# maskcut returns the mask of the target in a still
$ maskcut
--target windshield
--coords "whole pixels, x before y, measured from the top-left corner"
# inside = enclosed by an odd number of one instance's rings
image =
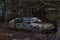
[[[30,21],[33,22],[41,22],[41,20],[37,18],[30,18]]]

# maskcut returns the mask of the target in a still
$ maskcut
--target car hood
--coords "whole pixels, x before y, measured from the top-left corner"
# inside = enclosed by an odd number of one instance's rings
[[[36,27],[43,28],[41,27],[47,28],[54,27],[53,24],[48,23],[44,24],[32,23],[30,24],[34,27]]]
[[[36,23],[31,23],[32,27],[42,27],[44,25]]]

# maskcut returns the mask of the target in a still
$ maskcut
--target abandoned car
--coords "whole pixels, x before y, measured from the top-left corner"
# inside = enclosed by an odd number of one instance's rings
[[[49,23],[41,22],[43,21],[36,17],[20,17],[22,18],[17,18],[10,21],[9,22],[9,28],[22,29],[32,30],[36,29],[40,31],[46,30],[50,30],[54,28],[53,24]]]

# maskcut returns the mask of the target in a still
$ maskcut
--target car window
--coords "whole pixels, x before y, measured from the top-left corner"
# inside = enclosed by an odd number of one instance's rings
[[[30,24],[32,22],[27,22],[25,23]]]
[[[17,24],[18,23],[21,23],[22,21],[22,19],[16,19]]]
[[[35,18],[30,18],[31,23],[32,22],[36,22],[38,20]]]
[[[30,22],[29,19],[30,18],[23,18],[23,22]]]

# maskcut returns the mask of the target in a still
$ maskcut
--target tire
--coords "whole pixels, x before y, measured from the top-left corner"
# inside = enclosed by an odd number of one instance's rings
[[[33,27],[32,30],[32,32],[37,33],[38,33],[38,28],[37,27]]]

